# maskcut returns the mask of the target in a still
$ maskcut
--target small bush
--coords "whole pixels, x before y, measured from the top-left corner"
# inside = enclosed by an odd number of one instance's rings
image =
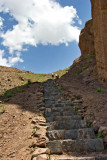
[[[10,98],[16,95],[16,93],[24,92],[24,88],[23,90],[22,86],[20,86],[13,89],[9,90],[8,90],[4,93],[2,97],[5,98]]]
[[[0,114],[2,114],[6,112],[6,110],[4,106],[2,106],[4,105],[0,106],[1,110],[0,109]]]
[[[104,138],[104,136],[103,131],[99,131],[97,135],[98,138]]]
[[[78,106],[76,106],[75,108],[75,112],[77,115],[78,111]]]
[[[31,84],[32,83],[30,79],[28,79],[27,84]]]
[[[42,87],[38,86],[37,88],[37,92],[40,92],[40,88]]]
[[[35,148],[30,148],[30,154],[32,154],[35,150]]]
[[[0,104],[0,107],[3,107],[3,104]]]
[[[105,90],[100,89],[102,88],[98,88],[97,87],[96,92],[105,93],[107,93],[107,91]]]
[[[74,71],[76,75],[79,75],[82,71],[82,69],[77,67]]]
[[[35,135],[38,129],[39,131],[40,128],[36,126],[36,128],[35,126],[32,132],[32,136],[36,136]]]
[[[83,70],[85,70],[89,67],[86,65],[85,65],[83,66]]]
[[[92,123],[88,120],[86,121],[87,123],[87,127],[89,127],[90,128]]]
[[[3,97],[8,98],[15,96],[13,95],[15,94],[11,92],[13,91],[6,91],[3,96]]]
[[[63,90],[62,86],[58,86],[57,89],[58,87],[58,91],[63,91]]]
[[[85,56],[84,55],[83,59],[89,59],[95,57],[95,55],[93,54]]]

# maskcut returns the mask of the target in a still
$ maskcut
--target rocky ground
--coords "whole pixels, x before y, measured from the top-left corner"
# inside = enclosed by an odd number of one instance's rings
[[[19,93],[17,93],[17,95],[13,97],[1,101],[0,106],[0,112],[1,110],[0,119],[0,159],[3,160],[8,160],[12,159],[16,160],[30,160],[32,155],[32,154],[37,146],[45,146],[46,144],[46,138],[45,134],[46,130],[44,126],[45,124],[45,118],[43,117],[44,103],[43,92],[43,88],[42,84],[38,83],[32,83],[34,84],[27,85],[23,87],[24,91],[25,92]],[[36,132],[38,131],[39,133]]]

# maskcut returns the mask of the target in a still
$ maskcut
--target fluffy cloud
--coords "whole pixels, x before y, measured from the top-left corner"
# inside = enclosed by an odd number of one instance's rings
[[[75,18],[79,21],[80,21],[77,15],[76,11],[77,10],[73,8],[73,6],[68,7],[70,6],[63,7],[59,5],[60,4],[54,1],[56,0],[22,0],[17,0],[19,1],[11,0],[1,0],[0,3],[0,11],[7,12],[18,22],[18,24],[14,26],[12,30],[7,30],[7,32],[2,34],[3,41],[3,45],[9,48],[10,53],[12,53],[15,51],[21,51],[24,49],[24,45],[31,45],[36,46],[41,43],[41,44],[45,45],[49,44],[54,45],[58,45],[62,43],[68,44],[69,42],[76,41],[78,42],[78,39],[80,31],[75,25],[74,27]]]
[[[15,56],[12,56],[14,55],[7,57],[9,58],[4,58],[5,54],[4,50],[0,50],[0,65],[4,66],[8,66],[9,67],[13,66],[18,62],[23,62],[23,61],[20,57],[20,53],[17,52]]]
[[[3,20],[4,20],[1,16],[0,19],[0,29],[2,29],[3,25]]]
[[[2,57],[4,57],[4,50],[0,50],[0,65],[7,66],[8,66],[7,59]]]

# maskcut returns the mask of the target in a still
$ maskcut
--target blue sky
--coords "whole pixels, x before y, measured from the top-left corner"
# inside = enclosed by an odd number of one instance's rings
[[[16,1],[12,0],[0,0],[0,64],[5,66],[14,67],[24,70],[28,70],[37,73],[50,73],[56,71],[60,69],[64,69],[70,66],[75,58],[80,57],[80,51],[78,47],[78,39],[80,31],[84,26],[87,20],[91,19],[91,7],[90,0],[31,0],[20,0]]]

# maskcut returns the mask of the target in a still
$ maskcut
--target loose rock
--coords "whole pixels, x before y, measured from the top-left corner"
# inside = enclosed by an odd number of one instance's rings
[[[37,148],[33,154],[31,160],[35,160],[32,158],[39,156],[37,155],[46,154],[50,154],[50,150],[47,148]]]

